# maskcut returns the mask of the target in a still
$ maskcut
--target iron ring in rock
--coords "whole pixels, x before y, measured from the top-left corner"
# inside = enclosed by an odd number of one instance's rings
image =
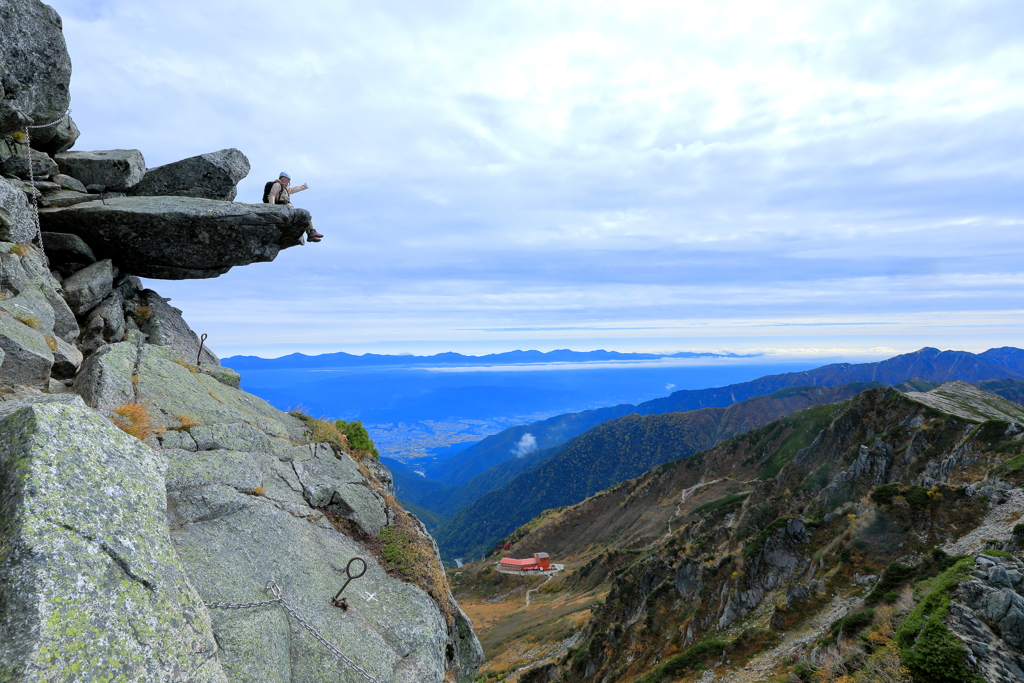
[[[347,601],[340,596],[352,580],[362,577],[366,573],[367,565],[364,559],[360,557],[354,557],[347,563],[345,571],[347,577],[346,581],[338,592],[331,600],[331,604],[343,609],[347,609]],[[358,561],[362,566],[358,573],[352,573],[352,564]]]
[[[197,359],[196,364],[197,366],[201,365],[201,357],[204,345],[208,337],[208,333],[203,333],[201,336],[199,350],[197,354]]]

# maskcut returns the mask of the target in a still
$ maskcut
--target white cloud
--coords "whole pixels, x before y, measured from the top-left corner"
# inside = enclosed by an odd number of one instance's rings
[[[948,318],[947,313],[981,311],[1000,321],[1019,308],[1024,134],[1018,126],[1024,105],[1024,9],[1014,2],[728,2],[440,3],[315,1],[292,7],[261,0],[240,5],[222,0],[163,2],[52,0],[61,15],[75,68],[71,92],[83,148],[139,147],[152,165],[231,145],[244,150],[254,165],[239,194],[255,201],[265,180],[283,169],[314,187],[296,201],[311,210],[325,241],[212,281],[154,284],[229,352],[257,346],[430,340],[488,350],[497,338],[479,328],[704,326],[724,331],[714,338],[732,346],[776,346],[756,320],[942,319],[949,342],[983,346],[1003,338]],[[848,327],[795,347],[903,346],[884,332]],[[580,347],[607,337],[593,333],[569,338]],[[927,330],[904,325],[907,338],[927,337]],[[537,340],[504,335],[500,343]]]
[[[517,457],[522,457],[537,449],[537,439],[530,433],[525,433],[517,443],[511,452]]]

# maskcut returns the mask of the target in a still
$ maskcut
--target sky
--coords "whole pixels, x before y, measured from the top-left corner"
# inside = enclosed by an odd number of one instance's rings
[[[295,205],[310,209],[324,242],[285,250],[275,262],[242,267],[214,280],[150,281],[221,354],[500,352],[518,348],[640,351],[713,350],[804,357],[873,357],[930,346],[974,350],[1020,344],[1024,326],[1024,192],[1024,6],[1017,0],[642,1],[331,1],[55,0],[73,63],[72,110],[82,135],[75,149],[138,148],[150,167],[227,147],[239,147],[253,164],[237,200],[259,202],[263,184],[283,170],[312,189],[294,196]]]

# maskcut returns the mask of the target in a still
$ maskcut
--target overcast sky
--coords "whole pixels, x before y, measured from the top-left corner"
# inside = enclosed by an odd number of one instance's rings
[[[503,351],[513,349],[723,350],[788,349],[797,354],[867,354],[926,346],[972,349],[1021,344],[1024,330],[1024,192],[1024,5],[1018,1],[778,1],[388,1],[55,0],[73,61],[72,108],[82,134],[76,149],[139,148],[151,166],[231,146],[246,152],[254,169],[240,187],[239,201],[258,201],[264,183],[284,170],[313,189],[294,196],[326,236],[321,244],[288,249],[273,263],[239,268],[215,280],[149,283],[179,306],[219,353]]]

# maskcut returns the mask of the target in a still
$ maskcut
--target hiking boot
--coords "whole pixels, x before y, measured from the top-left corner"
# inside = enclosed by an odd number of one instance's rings
[[[308,236],[309,241],[320,242],[324,236],[323,234],[319,233],[315,231],[310,232]]]

